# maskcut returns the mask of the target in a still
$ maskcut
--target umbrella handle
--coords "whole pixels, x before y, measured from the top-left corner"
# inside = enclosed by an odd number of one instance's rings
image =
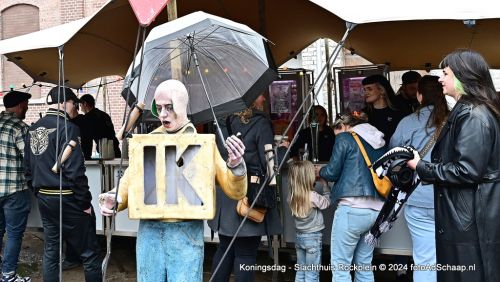
[[[128,132],[136,122],[139,117],[143,111],[145,104],[141,102],[136,105],[135,106],[131,113],[127,123],[122,126],[122,127],[116,135],[117,139],[121,141],[124,137],[125,132]]]

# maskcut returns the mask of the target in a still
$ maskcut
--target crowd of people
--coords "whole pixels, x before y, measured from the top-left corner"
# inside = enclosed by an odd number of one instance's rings
[[[415,157],[406,164],[408,168],[415,170],[421,183],[410,196],[405,208],[405,217],[412,239],[414,264],[422,267],[413,271],[413,281],[494,281],[500,268],[499,249],[499,226],[493,218],[499,214],[498,193],[500,161],[497,157],[500,149],[500,97],[496,91],[486,61],[479,53],[469,50],[457,50],[444,58],[441,64],[444,73],[439,77],[428,75],[422,77],[417,72],[411,71],[403,74],[403,84],[397,97],[385,76],[379,75],[368,76],[362,81],[367,106],[362,113],[355,112],[339,115],[333,125],[336,137],[331,158],[326,166],[316,166],[316,176],[333,183],[330,199],[332,203],[337,205],[332,227],[330,252],[333,281],[352,281],[350,268],[341,269],[340,265],[357,265],[354,274],[354,281],[374,281],[373,271],[370,267],[373,254],[373,246],[364,240],[375,220],[384,200],[377,192],[362,154],[365,149],[370,161],[374,161],[390,148],[412,146]],[[304,219],[317,212],[318,204],[308,204],[309,213],[299,215],[292,204],[292,213],[296,219]],[[444,95],[452,97],[457,103],[450,111]],[[467,271],[440,270],[438,266],[462,267]],[[300,191],[304,184],[292,182],[291,191]],[[296,242],[297,256],[303,252],[301,245]],[[297,281],[315,281],[303,279],[303,274],[297,273]],[[289,202],[293,204],[299,196],[291,195]],[[300,196],[305,203],[312,202],[308,197]],[[355,138],[362,140],[357,145]],[[292,166],[303,166],[297,162]]]
[[[324,240],[330,240],[330,264],[334,281],[352,281],[351,270],[355,281],[374,281],[372,263],[374,246],[364,240],[384,203],[384,199],[377,191],[364,155],[373,162],[393,147],[413,146],[415,156],[406,165],[417,173],[420,182],[409,198],[404,210],[413,245],[413,260],[415,265],[467,266],[467,271],[439,271],[434,268],[413,271],[413,281],[495,281],[500,273],[500,227],[496,220],[500,210],[500,158],[500,97],[495,90],[487,63],[481,55],[471,50],[458,50],[446,56],[441,63],[443,73],[440,77],[409,71],[403,75],[401,88],[396,93],[384,75],[371,75],[362,80],[366,107],[362,112],[340,113],[330,127],[327,123],[327,112],[322,106],[315,106],[309,117],[310,125],[299,133],[299,138],[290,148],[293,159],[288,162],[288,196],[285,200],[294,219],[297,262],[299,266],[320,265]],[[4,110],[0,115],[0,235],[7,234],[2,256],[2,281],[31,281],[17,274],[18,258],[30,208],[30,189],[36,195],[44,232],[43,281],[59,281],[60,240],[64,239],[67,251],[65,261],[67,265],[83,265],[86,281],[102,281],[101,258],[96,233],[96,219],[83,161],[90,158],[94,145],[99,152],[102,138],[112,141],[113,155],[118,158],[121,154],[110,117],[95,107],[95,99],[90,94],[78,98],[70,88],[54,87],[48,94],[49,107],[44,117],[30,126],[23,122],[31,95],[13,90],[3,97]],[[240,266],[257,264],[257,251],[262,237],[283,234],[274,183],[270,180],[275,168],[273,157],[274,134],[271,120],[264,112],[265,97],[261,94],[249,108],[226,117],[220,122],[225,139],[211,144],[212,159],[203,163],[215,184],[214,218],[207,223],[220,240],[212,265],[213,281],[229,281],[232,272],[237,281],[255,281],[255,273]],[[141,212],[136,244],[138,281],[202,281],[204,253],[203,219],[186,216],[153,218]],[[186,114],[190,95],[182,82],[171,79],[160,83],[154,94],[152,113],[162,124],[152,134],[188,137],[198,133]],[[136,180],[127,169],[120,181],[120,186],[98,196],[101,215],[109,216],[135,205],[138,195],[131,190]],[[298,267],[295,281],[319,281],[319,268]],[[330,238],[323,238],[325,223],[322,210],[336,205]],[[452,97],[457,103],[451,110],[444,95]],[[251,202],[258,204],[242,214],[241,207]],[[254,189],[262,184],[260,194]],[[63,238],[58,238],[61,225]],[[205,174],[197,171],[192,177]],[[253,211],[261,216],[249,216]],[[79,106],[85,115],[78,114]]]

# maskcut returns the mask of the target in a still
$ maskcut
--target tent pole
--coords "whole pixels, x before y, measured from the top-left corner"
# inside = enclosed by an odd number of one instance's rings
[[[167,19],[169,23],[171,21],[177,19],[177,9],[176,0],[172,0],[167,3]]]
[[[270,172],[271,176],[267,175],[264,181],[257,194],[257,196],[260,194],[268,180],[273,178],[281,169],[286,160],[290,150],[298,135],[296,134],[290,144],[276,171]],[[308,91],[308,93],[301,104],[296,113],[290,122],[288,126],[282,134],[282,139],[278,143],[278,144],[282,142],[287,132],[302,109],[312,93],[316,85],[316,82]],[[227,253],[233,244],[235,239],[246,220],[248,215],[246,215],[238,227],[226,251],[223,255],[220,263],[218,264],[209,281],[211,282],[220,267],[222,260],[226,257]],[[331,57],[330,57],[328,61],[331,61],[335,59],[339,53],[340,47],[344,45],[344,42],[347,37],[349,33],[355,26],[355,24],[351,24],[353,25],[348,25],[348,28],[341,41],[337,46]],[[201,78],[201,73],[198,66],[196,54],[193,51],[193,54],[198,71]],[[221,136],[222,134],[219,127],[216,121],[215,115],[211,106],[212,112],[214,115],[215,124]],[[310,111],[314,104],[315,103],[310,103],[309,107],[307,111],[308,113]],[[305,121],[305,116],[300,123],[299,128],[302,127]],[[326,68],[325,65],[320,73],[319,78],[322,75]],[[324,76],[320,85],[323,85],[326,76]],[[255,202],[253,202],[249,208],[253,208]],[[203,87],[206,88],[202,79],[201,79]],[[206,89],[205,92],[210,103]]]
[[[357,24],[347,22],[346,25],[347,29],[340,42],[336,46],[326,64],[322,69],[318,76],[319,79],[314,82],[313,86],[309,89],[307,94],[304,98],[302,103],[293,117],[289,123],[289,124],[282,134],[282,140],[279,142],[283,141],[284,136],[286,136],[292,125],[302,111],[305,106],[305,102],[308,101],[311,95],[314,95],[314,89],[318,88],[319,89],[322,87],[325,81],[326,77],[324,74],[325,70],[331,73],[330,69],[327,70],[327,65],[332,65],[332,64],[338,56],[339,52],[344,45],[345,41],[349,34],[356,25]],[[313,103],[307,109],[306,114],[312,109]],[[305,118],[299,125],[299,129],[303,126]],[[291,146],[295,140],[296,135],[290,143]],[[285,157],[289,154],[288,149]],[[314,96],[312,100],[314,101]]]
[[[330,57],[329,46],[329,39],[325,38],[324,39],[325,53],[326,63],[326,67],[329,71],[327,75],[327,92],[328,112],[329,114],[328,121],[330,125],[333,124],[333,120],[332,115],[333,111],[332,100],[332,75],[330,71],[331,67],[331,66],[328,61],[329,55]]]
[[[115,227],[116,222],[115,218],[116,216],[118,203],[117,199],[119,194],[120,182],[121,176],[117,181],[115,196],[114,201],[115,201],[115,205],[113,209],[113,213],[111,217],[105,220],[105,229],[104,231],[106,235],[106,254],[102,262],[101,268],[102,276],[102,282],[106,282],[106,277],[108,265],[110,258],[112,250],[112,238]],[[126,105],[123,116],[123,124],[121,134],[117,136],[118,140],[122,140],[127,136],[128,132],[126,129],[129,122],[131,122],[129,119],[133,109],[131,109],[128,116],[126,115],[127,110],[126,108],[129,104],[132,84],[127,91]],[[135,64],[136,54],[139,47],[140,38],[142,33],[142,41],[141,43],[144,47],[146,27],[139,26],[136,40],[136,44],[134,52],[134,56],[132,62],[132,77],[134,77],[134,70]],[[123,170],[123,160],[124,155],[123,153],[119,163],[119,171],[122,172]],[[139,69],[137,89],[137,94],[139,89],[140,83],[140,76],[142,67],[142,63],[140,69]],[[121,151],[124,152],[125,144],[123,143],[128,142],[126,138],[121,144]],[[143,48],[141,48],[141,63],[143,59]],[[106,232],[106,228],[110,228]],[[130,130],[132,129],[132,123]]]

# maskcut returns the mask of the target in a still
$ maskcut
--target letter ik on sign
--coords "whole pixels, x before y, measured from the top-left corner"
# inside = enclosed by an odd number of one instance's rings
[[[214,160],[215,140],[214,135],[206,134],[181,134],[177,135],[150,134],[146,135],[135,135],[130,139],[129,166],[128,170],[129,182],[129,217],[141,219],[208,219],[213,217],[215,210],[215,171]]]

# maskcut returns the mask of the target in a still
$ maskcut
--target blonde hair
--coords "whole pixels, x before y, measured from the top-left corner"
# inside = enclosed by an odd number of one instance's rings
[[[310,191],[312,191],[315,180],[315,172],[314,165],[309,161],[295,161],[289,168],[288,178],[289,182],[289,196],[288,200],[292,215],[300,218],[304,218],[308,216],[310,212],[311,208],[310,195]]]
[[[234,115],[238,116],[242,124],[247,124],[250,120],[253,114],[253,109],[254,108],[250,107],[238,112],[233,113],[235,114]]]

